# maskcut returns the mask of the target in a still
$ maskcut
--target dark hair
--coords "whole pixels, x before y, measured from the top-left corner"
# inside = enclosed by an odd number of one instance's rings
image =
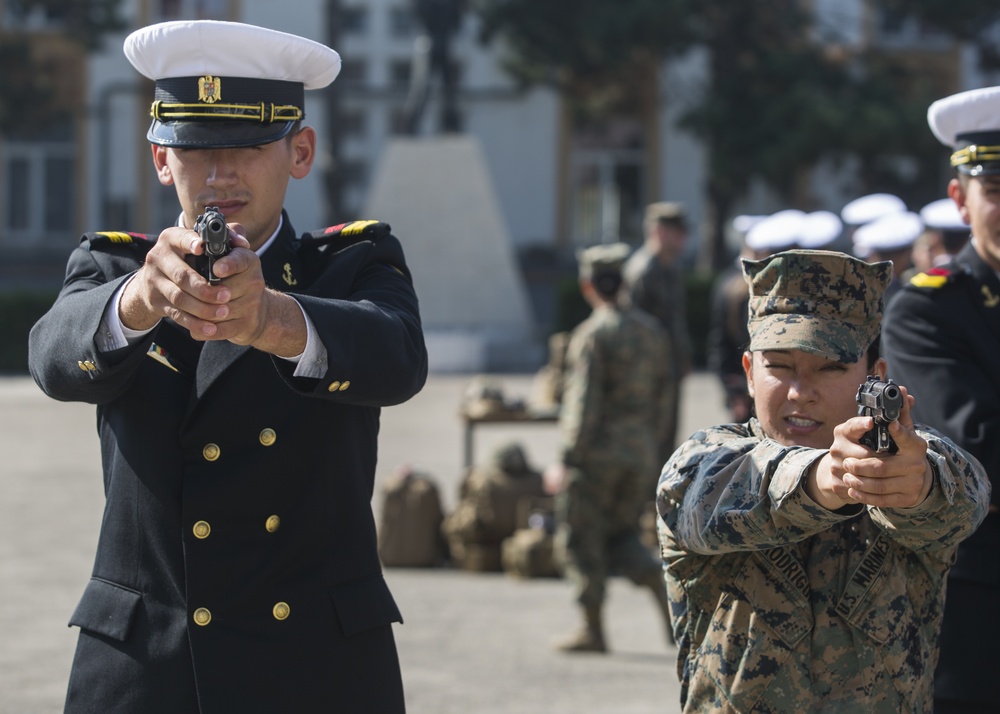
[[[876,362],[881,355],[880,352],[880,333],[875,336],[873,341],[866,351],[866,362],[868,371],[871,372]]]
[[[686,219],[682,214],[677,216],[662,216],[658,218],[658,223],[663,226],[676,228],[681,231],[687,231],[688,228]]]
[[[617,294],[623,282],[620,272],[616,271],[601,271],[593,274],[590,280],[596,291],[604,298],[614,298]]]

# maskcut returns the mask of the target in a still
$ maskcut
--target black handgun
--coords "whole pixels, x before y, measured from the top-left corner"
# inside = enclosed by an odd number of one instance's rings
[[[204,213],[198,217],[192,229],[199,233],[203,247],[203,253],[199,255],[189,256],[189,263],[207,280],[211,283],[216,283],[221,279],[214,275],[214,264],[216,260],[228,254],[231,250],[231,243],[228,229],[224,215],[215,207],[207,207]]]
[[[868,376],[865,382],[859,388],[856,399],[859,406],[858,415],[873,417],[874,427],[861,438],[860,443],[878,453],[894,454],[898,451],[898,447],[889,434],[889,424],[899,419],[903,402],[901,389],[892,380],[882,381],[876,376]]]

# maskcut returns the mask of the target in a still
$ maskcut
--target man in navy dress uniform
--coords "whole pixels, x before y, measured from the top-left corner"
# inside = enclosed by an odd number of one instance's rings
[[[981,461],[993,485],[992,505],[980,529],[958,547],[957,557],[949,575],[940,644],[940,658],[935,674],[935,714],[1000,712],[1000,661],[995,652],[1000,636],[1000,488],[1000,334],[1000,94],[1000,86],[963,92],[937,101],[928,110],[928,120],[935,137],[954,151],[950,161],[958,172],[948,185],[948,194],[971,229],[972,241],[948,264],[917,273],[890,304],[885,322],[883,347],[890,366],[890,376],[920,392],[915,418],[943,432]]]
[[[92,578],[69,622],[81,629],[66,700],[67,712],[403,712],[405,703],[391,623],[403,621],[381,573],[371,508],[380,407],[403,402],[421,390],[428,367],[416,297],[399,242],[384,224],[365,220],[298,236],[282,206],[289,180],[307,176],[316,154],[316,132],[304,124],[304,90],[327,86],[340,70],[340,57],[330,48],[297,36],[237,23],[201,21],[165,23],[144,28],[127,37],[124,52],[137,71],[156,82],[149,139],[158,180],[175,188],[181,209],[178,223],[154,236],[120,232],[87,233],[69,258],[65,283],[52,309],[32,328],[30,370],[43,391],[57,399],[95,403],[102,449],[106,505]],[[210,206],[224,215],[233,250],[215,261],[213,282],[188,262],[205,251],[193,226]]]

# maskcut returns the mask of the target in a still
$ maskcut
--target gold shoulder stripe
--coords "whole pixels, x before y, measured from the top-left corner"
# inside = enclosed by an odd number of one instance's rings
[[[929,288],[939,288],[945,285],[948,281],[948,277],[944,275],[929,275],[926,273],[919,273],[911,278],[910,283],[916,287]]]
[[[366,228],[379,222],[376,220],[366,220],[362,221],[355,221],[348,224],[342,228],[341,235],[350,236],[360,234]]]
[[[96,235],[106,237],[111,243],[121,243],[125,244],[134,242],[134,238],[130,234],[122,232],[97,232]]]

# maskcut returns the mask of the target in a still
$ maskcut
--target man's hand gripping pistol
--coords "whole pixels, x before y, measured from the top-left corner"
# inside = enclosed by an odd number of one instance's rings
[[[211,283],[217,283],[220,279],[214,274],[214,264],[216,260],[228,254],[231,250],[231,242],[228,229],[224,215],[215,207],[207,207],[204,213],[198,217],[194,225],[194,230],[199,233],[203,247],[203,254],[188,256],[190,264],[207,280]]]
[[[859,387],[856,399],[859,407],[858,415],[873,417],[874,427],[861,438],[860,443],[878,453],[894,454],[898,451],[898,447],[889,434],[889,424],[899,419],[903,401],[902,394],[898,386],[892,380],[882,381],[875,376],[868,376],[866,382]]]

